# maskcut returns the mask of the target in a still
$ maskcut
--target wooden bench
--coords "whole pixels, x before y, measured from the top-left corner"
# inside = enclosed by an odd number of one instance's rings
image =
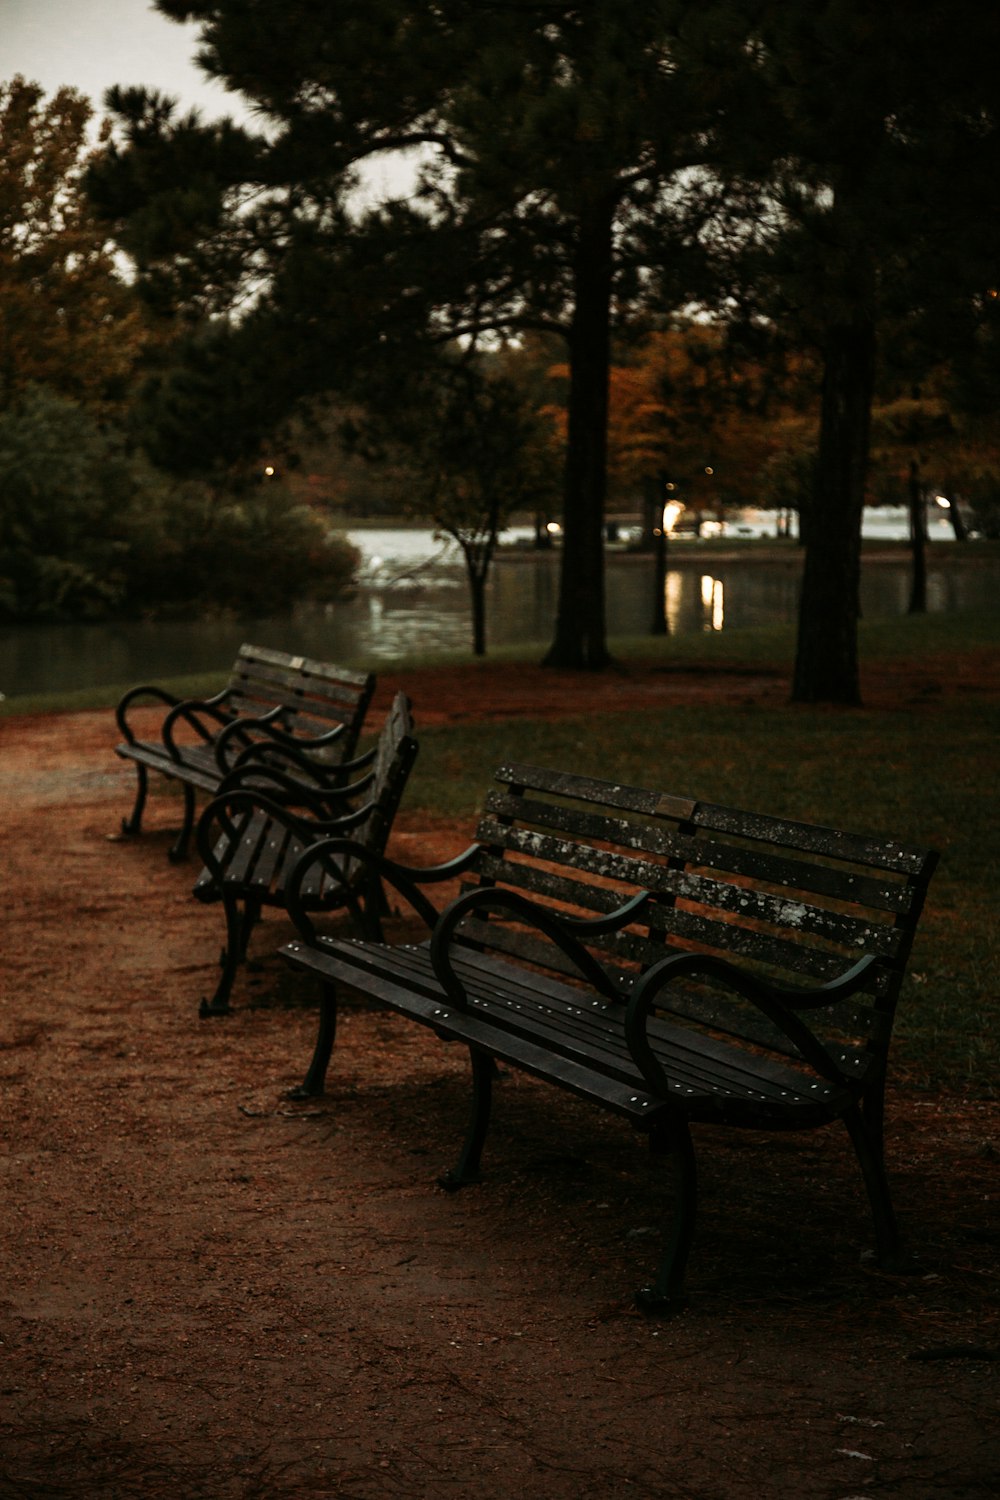
[[[196,843],[205,865],[192,893],[205,904],[222,902],[227,925],[218,986],[211,1000],[201,1000],[201,1016],[215,1016],[229,1013],[231,992],[240,963],[246,959],[250,936],[265,906],[284,908],[286,877],[305,849],[319,838],[348,837],[371,857],[383,854],[417,751],[409,700],[402,691],[395,696],[376,744],[365,754],[324,776],[316,769],[308,780],[298,765],[291,776],[278,764],[244,764],[223,781],[220,792],[205,808],[196,827]],[[370,866],[349,855],[343,859],[329,858],[298,885],[298,903],[312,912],[347,911],[359,931],[373,937],[381,936],[380,907],[384,899],[381,886]]]
[[[455,1169],[440,1181],[452,1188],[477,1178],[489,1119],[496,1060],[525,1070],[620,1116],[648,1136],[653,1150],[672,1153],[678,1175],[673,1219],[656,1279],[636,1295],[644,1308],[668,1311],[682,1303],[684,1273],[695,1220],[696,1178],[691,1123],[789,1132],[843,1120],[860,1163],[874,1219],[880,1263],[899,1265],[899,1240],[883,1163],[883,1102],[887,1057],[897,997],[936,854],[887,839],[850,834],[670,795],[519,765],[499,768],[471,848],[449,865],[417,871],[378,857],[372,871],[406,897],[428,924],[428,942],[399,945],[319,937],[300,898],[328,858],[343,859],[351,850],[345,841],[319,842],[303,857],[289,882],[286,902],[302,938],[281,950],[291,964],[320,978],[322,990],[320,1030],[313,1060],[297,1098],[321,1092],[334,1038],[338,991],[371,997],[470,1049],[473,1096],[471,1123]],[[439,916],[424,888],[461,872],[465,889]]]
[[[290,762],[295,756],[329,765],[351,759],[375,685],[374,677],[322,662],[246,644],[241,647],[226,687],[212,698],[182,700],[158,685],[138,685],[125,693],[116,707],[116,720],[123,738],[115,753],[135,764],[138,785],[131,815],[121,820],[124,835],[138,835],[148,791],[148,771],[154,770],[181,783],[184,795],[183,824],[169,855],[175,860],[185,857],[194,821],[196,791],[215,793],[223,777],[248,758],[258,757],[262,747],[283,747]],[[139,739],[128,716],[147,699],[167,707],[155,740]]]

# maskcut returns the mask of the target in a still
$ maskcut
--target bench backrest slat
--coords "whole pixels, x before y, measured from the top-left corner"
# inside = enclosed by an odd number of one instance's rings
[[[869,977],[865,997],[809,1010],[809,1019],[844,1064],[860,1068],[887,1043],[896,997],[936,855],[890,840],[883,840],[530,766],[502,765],[477,830],[480,852],[468,885],[510,887],[561,911],[590,916],[613,911],[641,889],[651,893],[651,902],[625,929],[588,942],[611,965],[625,995],[639,972],[669,953],[691,951],[728,957],[780,986],[812,986],[839,976],[867,953],[882,960]],[[718,985],[698,983],[676,988],[667,1002],[675,1018],[787,1053],[794,1051],[755,1007]],[[536,934],[509,919],[472,917],[463,925],[463,940],[475,948],[573,976],[574,964]]]
[[[908,910],[913,894],[908,883],[819,864],[812,860],[806,863],[764,850],[717,841],[711,845],[711,860],[705,861],[736,876],[743,875],[757,883],[794,886],[804,892],[862,902],[889,912]],[[487,813],[498,818],[530,819],[555,832],[575,833],[598,839],[611,836],[623,847],[696,865],[699,852],[706,846],[693,835],[678,834],[662,824],[637,824],[625,818],[603,817],[492,790],[484,801]]]
[[[889,840],[882,840],[761,814],[751,813],[644,789],[632,788],[522,764],[504,764],[494,773],[497,783],[523,792],[533,790],[575,798],[592,796],[596,806],[637,814],[649,820],[690,824],[719,832],[728,832],[768,844],[820,854],[830,854],[837,858],[918,877],[925,873],[928,851]]]
[[[278,706],[284,707],[283,722],[287,728],[306,734],[319,734],[341,722],[357,732],[374,690],[374,677],[334,664],[245,644],[240,649],[229,680],[230,708],[241,715],[258,716]]]

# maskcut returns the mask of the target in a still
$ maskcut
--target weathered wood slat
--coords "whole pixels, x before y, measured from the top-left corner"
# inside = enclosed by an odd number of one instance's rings
[[[907,911],[913,899],[913,890],[907,878],[879,877],[846,868],[820,864],[812,857],[798,859],[704,837],[704,833],[684,834],[660,823],[637,823],[624,819],[606,819],[562,805],[526,800],[521,804],[516,796],[503,792],[490,792],[483,807],[489,816],[477,830],[477,837],[486,843],[491,835],[498,838],[494,825],[510,817],[538,829],[579,837],[611,839],[622,847],[655,855],[697,869],[702,867],[746,877],[754,884],[786,886],[814,896],[825,896],[848,903],[857,902],[888,912]]]
[[[773,846],[799,850],[816,855],[828,855],[848,862],[920,877],[926,872],[927,851],[890,839],[877,839],[861,835],[660,793],[651,790],[626,787],[561,772],[548,773],[525,765],[503,764],[495,774],[495,780],[506,785],[544,791],[580,801],[587,800],[589,787],[594,792],[593,800],[603,806],[662,817]]]

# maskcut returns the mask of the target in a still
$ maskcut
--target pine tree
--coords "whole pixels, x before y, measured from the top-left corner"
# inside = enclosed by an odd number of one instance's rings
[[[659,0],[592,0],[587,4],[525,5],[512,0],[403,4],[401,0],[275,3],[271,0],[160,0],[165,14],[202,22],[202,66],[257,105],[266,131],[255,139],[232,128],[178,120],[162,100],[120,91],[113,97],[126,144],[91,183],[96,199],[117,224],[150,290],[192,308],[237,310],[247,296],[256,299],[261,329],[282,326],[301,351],[287,396],[349,388],[351,364],[388,354],[405,360],[413,339],[494,338],[515,329],[558,330],[567,340],[570,376],[561,587],[550,664],[594,668],[606,666],[603,557],[608,381],[612,327],[639,304],[681,302],[693,293],[703,201],[687,174],[713,156],[713,122],[724,106],[719,71],[678,67],[681,52],[706,47],[711,16],[720,24],[732,7]],[[366,161],[399,151],[415,153],[419,176],[413,197],[365,213],[352,193]]]

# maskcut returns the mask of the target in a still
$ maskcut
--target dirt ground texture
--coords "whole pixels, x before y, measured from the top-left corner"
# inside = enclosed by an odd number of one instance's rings
[[[467,1057],[384,1011],[346,1006],[326,1097],[296,1105],[285,1099],[312,1053],[316,1015],[310,986],[273,956],[290,929],[271,912],[254,945],[263,967],[239,980],[228,1020],[199,1021],[197,1001],[214,987],[222,918],[190,898],[196,867],[167,861],[179,800],[153,796],[141,839],[109,839],[132,802],[133,771],[115,758],[110,712],[0,720],[3,904],[0,1088],[3,1274],[0,1283],[0,1497],[370,1500],[393,1496],[725,1500],[802,1495],[824,1500],[969,1500],[1000,1494],[997,1388],[1000,1298],[997,1106],[981,1101],[892,1090],[888,1103],[890,1174],[915,1273],[890,1277],[871,1266],[868,1211],[846,1136],[832,1130],[788,1139],[705,1132],[697,1136],[703,1198],[685,1311],[663,1323],[635,1311],[631,1293],[654,1269],[671,1182],[625,1125],[516,1073],[501,1083],[482,1184],[448,1196],[433,1185],[462,1140],[468,1099]],[[407,678],[418,722],[574,709],[594,688],[573,675],[499,669],[483,703],[457,669]],[[608,713],[710,690],[774,702],[787,688],[771,680],[704,683],[636,671],[607,682]],[[464,848],[470,829],[402,817],[393,848],[420,863]],[[928,701],[927,683],[886,676],[867,688],[869,700]]]

